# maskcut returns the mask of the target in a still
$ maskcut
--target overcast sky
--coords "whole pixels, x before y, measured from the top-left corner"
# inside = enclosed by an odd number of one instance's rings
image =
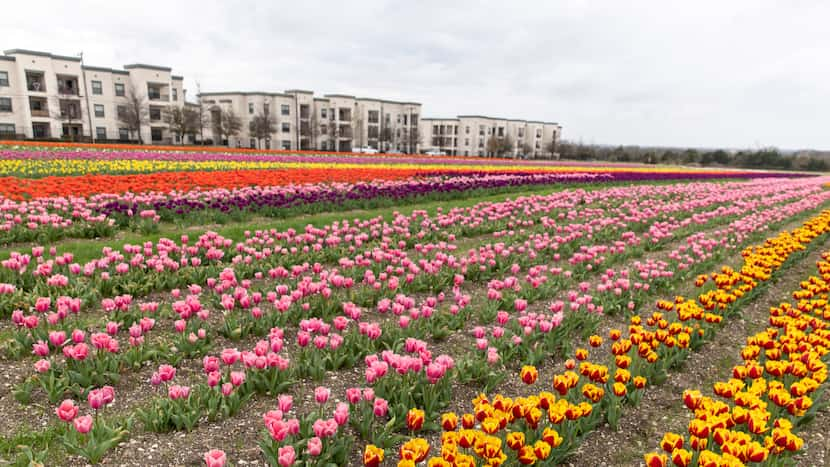
[[[0,16],[0,47],[33,49],[68,55],[84,50],[86,64],[113,67],[138,62],[169,66],[184,77],[189,96],[195,99],[197,79],[203,91],[279,91],[295,88],[314,90],[316,94],[339,93],[422,102],[424,116],[448,117],[466,113],[554,121],[563,125],[565,139],[590,143],[695,146],[814,148],[830,149],[830,1],[554,1],[473,2],[455,0],[431,1],[312,1],[214,2],[206,1],[44,1],[6,3]]]

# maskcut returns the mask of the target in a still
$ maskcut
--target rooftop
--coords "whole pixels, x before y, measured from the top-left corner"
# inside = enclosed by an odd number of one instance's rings
[[[5,55],[14,55],[18,54],[25,55],[41,56],[53,59],[71,61],[80,62],[81,58],[78,56],[65,56],[57,55],[46,52],[36,51],[24,49],[11,49],[3,51]]]
[[[152,65],[139,63],[131,64],[124,65],[124,69],[128,70],[133,69],[148,69],[152,70],[168,72],[172,71],[172,68],[168,67]]]

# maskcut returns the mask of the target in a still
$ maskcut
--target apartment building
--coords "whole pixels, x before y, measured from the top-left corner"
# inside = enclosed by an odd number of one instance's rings
[[[130,141],[139,139],[144,142],[161,144],[182,143],[176,135],[171,134],[163,116],[171,106],[184,106],[186,96],[182,76],[172,75],[172,68],[143,64],[124,65],[123,70],[84,65],[80,57],[64,56],[43,52],[19,49],[11,49],[0,55],[0,138],[67,139],[78,141]],[[139,133],[131,131],[120,122],[118,116],[127,109],[129,93],[134,92],[141,100],[148,120]]]
[[[411,153],[431,149],[462,156],[493,156],[487,141],[510,141],[512,146],[505,156],[554,157],[563,127],[555,123],[462,114],[454,118],[422,118],[421,103],[335,94],[315,95],[312,90],[292,89],[281,92],[206,92],[199,95],[199,104],[187,103],[182,76],[173,75],[170,67],[135,63],[116,69],[86,65],[81,58],[13,48],[0,55],[0,138],[53,139],[106,142],[127,141],[162,144],[191,144],[203,139],[214,144],[237,147],[298,150],[350,151],[364,146],[387,152]],[[165,115],[174,107],[198,110],[204,117],[201,135],[179,137],[165,121]],[[130,94],[138,95],[146,120],[139,132],[131,131],[119,118],[128,108]],[[269,115],[274,130],[269,137],[257,140],[250,130],[250,123],[260,115]],[[215,126],[229,111],[239,117],[240,129],[230,134],[219,134]]]
[[[488,141],[509,141],[510,150],[501,155],[509,157],[557,157],[556,149],[560,140],[562,128],[559,124],[553,122],[531,121],[516,119],[508,119],[476,115],[461,115],[455,118],[422,118],[420,131],[424,141],[423,149],[441,151],[451,155],[489,157],[497,155],[488,146]]]
[[[206,136],[216,144],[225,144],[235,147],[299,150],[349,151],[361,147],[370,147],[384,151],[414,152],[418,150],[418,124],[421,107],[420,103],[357,97],[353,95],[339,94],[326,94],[322,97],[315,97],[313,91],[293,89],[282,92],[204,92],[198,96],[206,114],[210,115]],[[250,133],[250,124],[255,118],[266,114],[273,124],[276,131],[263,141],[259,141]],[[216,122],[229,110],[240,119],[241,127],[236,135],[218,135]]]

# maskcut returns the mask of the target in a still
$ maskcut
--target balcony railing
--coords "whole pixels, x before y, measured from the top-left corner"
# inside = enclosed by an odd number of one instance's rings
[[[40,80],[31,80],[27,81],[27,91],[36,92],[46,92],[46,88],[44,82]]]
[[[66,95],[79,95],[79,91],[77,87],[58,86],[58,90],[59,94]]]
[[[150,93],[147,98],[151,101],[162,101],[169,102],[169,95],[167,94],[156,94]]]
[[[36,110],[32,109],[30,114],[34,117],[49,117],[50,115],[48,110]]]

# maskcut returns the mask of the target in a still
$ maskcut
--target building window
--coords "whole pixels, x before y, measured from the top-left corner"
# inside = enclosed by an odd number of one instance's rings
[[[479,128],[479,134],[480,136],[484,136],[484,125],[480,125]]]
[[[172,99],[173,101],[177,101],[178,100],[177,89],[178,88],[172,88]]]
[[[115,83],[115,95],[121,97],[125,96],[125,87],[123,83]]]
[[[469,138],[465,138],[465,146],[469,146],[470,142]]]
[[[149,114],[150,120],[153,121],[160,121],[162,118],[162,113],[161,108],[157,107],[150,107]]]
[[[12,112],[12,103],[11,98],[7,97],[0,97],[0,112]]]
[[[105,140],[107,139],[106,128],[104,127],[96,127],[96,139],[101,140]]]
[[[0,136],[14,136],[16,135],[15,126],[14,124],[3,123],[1,124],[0,125]]]
[[[100,104],[94,104],[94,114],[96,118],[104,118],[105,114],[104,105]]]
[[[371,123],[379,123],[379,111],[375,110],[370,110],[368,113],[368,122]]]
[[[265,139],[265,149],[271,150],[271,140],[269,139]]]
[[[537,129],[536,132],[536,138],[541,138],[542,134],[542,130],[541,129]]]
[[[249,142],[249,147],[253,149],[256,148],[256,139],[252,138],[251,138]]]
[[[46,92],[44,73],[35,71],[26,71],[27,89],[34,92]]]
[[[470,134],[470,128],[471,127],[467,126],[465,128],[465,134]]]
[[[39,117],[49,117],[49,114],[47,102],[45,98],[38,98],[33,96],[29,98],[30,104],[30,109],[32,116]]]
[[[92,89],[92,93],[95,95],[101,95],[103,94],[102,89],[102,83],[101,81],[93,80],[91,83]]]
[[[126,118],[127,111],[127,107],[123,105],[118,105],[116,108],[117,113],[116,111],[117,118],[122,119]]]
[[[291,144],[290,140],[282,140],[281,143],[281,148],[284,150],[290,150],[291,148]]]
[[[290,131],[290,124],[286,122],[283,122],[281,125],[282,132],[285,133],[289,133]]]
[[[290,115],[290,106],[286,104],[282,104],[281,107],[281,115]]]
[[[504,127],[498,127],[498,137],[500,137],[500,138],[504,136]]]
[[[268,103],[264,103],[263,106],[263,112],[265,115],[269,115],[270,113],[270,104]]]
[[[248,103],[248,106],[249,114],[254,114],[254,103]]]
[[[0,86],[9,86],[9,82],[8,73],[7,71],[0,71]]]
[[[321,108],[320,112],[322,120],[327,118],[327,109],[325,108]]]
[[[541,145],[540,147],[540,142],[538,141],[535,142],[535,147],[536,149],[540,149]]]
[[[50,138],[50,125],[47,123],[32,123],[33,135],[34,138]]]
[[[163,138],[163,132],[162,128],[151,128],[151,137],[152,141],[161,141]]]
[[[126,128],[119,128],[119,140],[124,141],[128,141],[130,137],[129,130]]]
[[[401,122],[401,116],[399,113],[397,116],[397,123],[400,124]]]

